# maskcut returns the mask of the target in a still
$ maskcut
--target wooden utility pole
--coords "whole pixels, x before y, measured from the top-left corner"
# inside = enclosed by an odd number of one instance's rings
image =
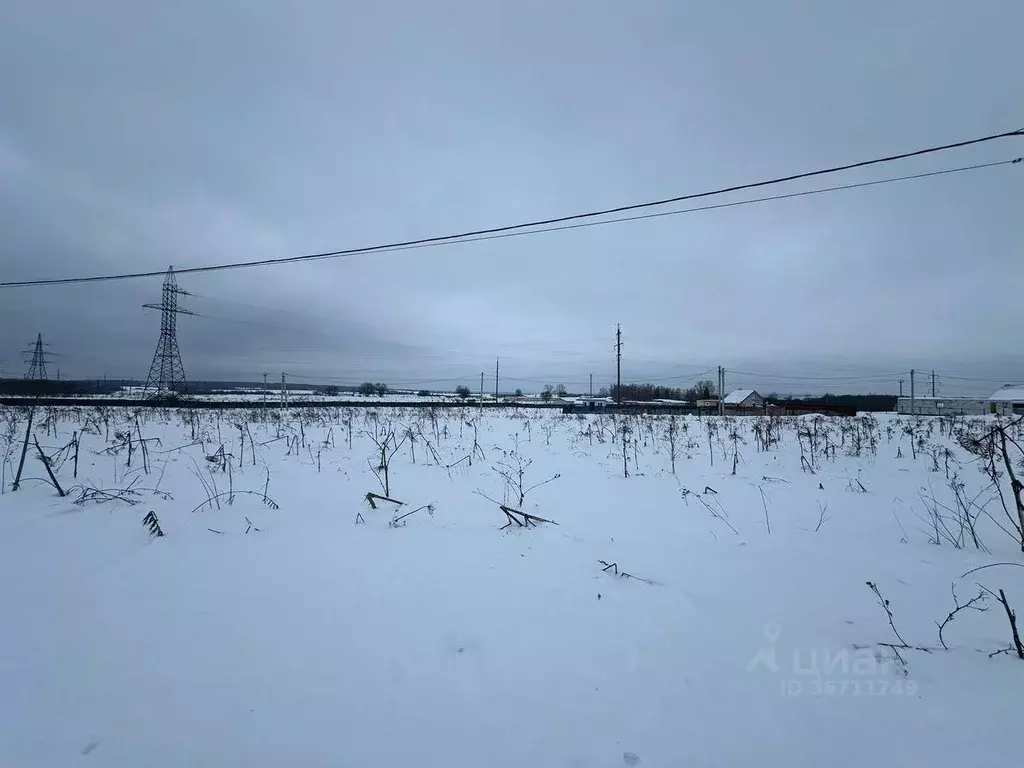
[[[262,403],[262,407],[265,411],[266,407],[267,389],[267,374],[265,371],[263,374],[263,382]]]
[[[496,402],[499,395],[499,358],[496,358],[495,377],[495,391],[494,393],[495,397]]]
[[[621,404],[622,399],[621,380],[621,350],[622,346],[621,335],[621,326],[617,324],[616,339],[616,355],[617,371],[616,402],[617,404]]]
[[[287,397],[286,378],[286,374],[282,371],[281,378],[281,407],[286,409],[287,405]]]
[[[480,396],[481,400],[482,405],[484,390],[484,372],[481,372]]]
[[[915,414],[915,370],[911,368],[910,375],[910,390],[911,410],[911,414]]]
[[[898,380],[899,384],[899,396],[901,399],[904,395],[903,387],[904,381],[902,378]]]
[[[936,376],[934,368],[931,373],[931,395],[933,399],[936,397]]]
[[[590,397],[593,397],[593,375],[594,374],[590,373],[589,378],[590,382],[589,387],[589,393]]]

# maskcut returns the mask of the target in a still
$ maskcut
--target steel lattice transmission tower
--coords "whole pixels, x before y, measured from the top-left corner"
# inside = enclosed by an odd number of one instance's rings
[[[39,333],[32,352],[32,356],[29,370],[25,377],[27,380],[47,380],[46,361],[46,353],[44,350],[44,344]]]
[[[161,332],[148,375],[143,395],[156,396],[185,391],[186,379],[176,334],[176,319],[178,314],[195,315],[192,311],[178,307],[178,295],[192,295],[178,287],[172,267],[169,267],[163,283],[161,304],[144,304],[144,308],[161,309]]]

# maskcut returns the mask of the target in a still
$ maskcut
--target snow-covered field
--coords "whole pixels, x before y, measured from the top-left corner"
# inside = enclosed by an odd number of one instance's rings
[[[0,498],[0,579],[4,620],[0,648],[0,766],[573,766],[1017,766],[1021,756],[1016,729],[1024,693],[1024,663],[1015,656],[1007,613],[993,596],[957,613],[939,636],[937,626],[959,604],[989,589],[1024,610],[1024,569],[999,563],[1023,564],[1009,479],[998,453],[995,466],[1005,505],[966,436],[984,437],[998,422],[885,416],[836,419],[614,417],[416,409],[297,411],[274,421],[246,423],[244,412],[38,409],[32,430],[67,496],[59,497],[31,441],[20,490],[10,491],[24,439],[26,410],[0,410],[5,492]],[[521,528],[498,505],[552,521]],[[1024,445],[1019,423],[1007,433]]]

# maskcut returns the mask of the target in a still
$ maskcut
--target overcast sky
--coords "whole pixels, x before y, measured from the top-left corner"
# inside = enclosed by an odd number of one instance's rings
[[[868,2],[514,1],[297,2],[188,0],[173,3],[32,1],[5,6],[0,42],[0,280],[66,277],[288,256],[462,231],[696,192],[1024,127],[1024,79],[1019,75],[1024,6],[1019,0]],[[720,363],[730,369],[730,382],[769,391],[857,390],[895,392],[900,371],[938,369],[941,391],[988,393],[1002,382],[1024,378],[1024,163],[917,181],[572,231],[301,264],[180,277],[180,286],[197,294],[182,303],[206,316],[179,320],[183,364],[190,379],[304,376],[324,381],[473,382],[501,356],[504,389],[562,382],[572,389],[613,380],[615,323],[624,329],[624,378],[681,383]],[[20,351],[42,332],[64,376],[145,376],[159,333],[159,313],[140,306],[160,298],[159,278],[92,285],[0,289],[0,364],[5,375],[24,372]],[[776,193],[1024,156],[1024,137],[766,190]]]

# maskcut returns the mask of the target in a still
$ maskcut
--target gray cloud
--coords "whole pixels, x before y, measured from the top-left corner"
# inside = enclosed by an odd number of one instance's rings
[[[477,228],[696,191],[1020,127],[1024,82],[1016,74],[1023,8],[1015,2],[885,4],[604,2],[299,3],[183,2],[164,7],[125,1],[87,3],[35,2],[8,9],[0,34],[0,273],[5,280],[153,269],[299,254]],[[948,391],[988,390],[1004,379],[1024,378],[1024,358],[1016,341],[1024,272],[1021,165],[954,176],[589,229],[299,265],[181,277],[201,318],[182,318],[180,334],[185,367],[194,379],[294,374],[340,380],[474,380],[500,356],[510,383],[610,381],[614,324],[623,323],[629,378],[684,379],[719,363],[739,372],[731,380],[767,389],[814,391],[838,387],[895,391],[894,371],[937,368]],[[40,331],[63,353],[66,376],[144,376],[158,332],[158,317],[139,306],[159,298],[159,280],[0,291],[0,364],[20,371],[18,352]],[[1010,140],[842,177],[853,181],[1021,156],[1024,139]]]

